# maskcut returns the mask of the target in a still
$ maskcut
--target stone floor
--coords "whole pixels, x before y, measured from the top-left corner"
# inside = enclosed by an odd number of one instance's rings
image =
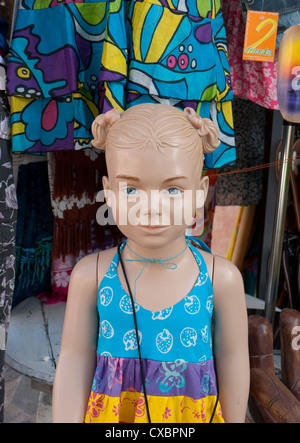
[[[5,375],[5,394],[4,417],[4,423],[51,423],[51,395],[33,388],[31,379],[19,373],[7,365]]]

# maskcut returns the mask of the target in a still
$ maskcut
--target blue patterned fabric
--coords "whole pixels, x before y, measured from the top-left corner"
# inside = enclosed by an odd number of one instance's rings
[[[119,257],[117,253],[99,287],[98,304],[100,319],[100,327],[97,356],[97,365],[85,419],[86,423],[102,422],[111,423],[147,423],[146,403],[147,399],[152,423],[195,423],[224,422],[218,396],[218,386],[212,349],[213,287],[199,248],[210,251],[204,243],[194,237],[187,237],[188,244],[199,267],[199,274],[193,289],[180,301],[166,309],[156,312],[144,308],[136,302],[135,307],[138,329],[136,334],[132,305],[129,296],[122,287],[117,272],[117,268]],[[138,357],[137,336],[141,346],[141,361]],[[142,368],[145,379],[145,390],[143,387],[141,373]]]
[[[148,102],[169,104],[179,108],[192,107],[201,117],[212,119],[219,129],[221,143],[216,152],[205,155],[204,169],[215,168],[235,162],[235,144],[231,102],[233,97],[227,51],[227,42],[220,0],[155,0],[73,1],[23,0],[17,15],[8,61],[7,89],[12,102],[12,131],[13,153],[23,152],[42,153],[53,151],[81,149],[91,147],[91,125],[96,116],[113,108],[123,111],[136,104]]]
[[[160,361],[174,361],[180,359],[190,362],[204,362],[212,358],[212,347],[211,328],[213,308],[213,290],[210,278],[207,272],[206,265],[198,249],[189,242],[189,246],[199,266],[199,276],[192,290],[181,301],[170,307],[158,312],[152,312],[135,302],[137,316],[140,327],[139,333],[140,341],[145,358]],[[101,283],[98,294],[98,307],[100,319],[99,343],[97,353],[100,355],[124,358],[138,358],[136,333],[134,328],[131,301],[129,296],[121,285],[116,269],[119,262],[118,252],[113,260],[109,269]],[[199,244],[204,245],[199,239],[193,239]]]

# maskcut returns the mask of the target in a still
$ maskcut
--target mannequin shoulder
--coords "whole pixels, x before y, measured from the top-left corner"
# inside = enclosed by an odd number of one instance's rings
[[[105,250],[87,255],[78,261],[73,271],[76,273],[80,273],[83,272],[87,274],[94,272],[94,276],[95,275],[97,263],[98,263],[100,269],[100,262],[104,266],[108,264],[108,268],[109,266],[117,251],[117,247]]]
[[[110,249],[104,250],[97,253],[90,254],[82,258],[75,266],[71,274],[70,287],[80,285],[78,286],[84,285],[86,291],[91,290],[97,290],[97,281],[100,282],[109,268],[111,262],[115,254],[116,254],[117,248],[112,248]]]
[[[245,299],[245,295],[244,284],[241,272],[232,262],[225,258],[220,256],[215,256],[214,282],[213,283],[214,293],[214,297],[216,304],[222,305],[225,303],[231,303],[239,305],[244,305]]]
[[[242,278],[241,274],[239,270],[232,262],[225,258],[221,256],[210,253],[205,251],[201,251],[202,258],[204,259],[207,269],[209,275],[214,284],[214,289],[219,286],[222,286],[222,284],[227,283],[228,285],[233,284],[240,283]]]
[[[215,275],[216,283],[220,282],[218,281],[226,282],[230,283],[231,282],[235,283],[242,278],[241,273],[237,267],[229,260],[221,256],[215,255]]]

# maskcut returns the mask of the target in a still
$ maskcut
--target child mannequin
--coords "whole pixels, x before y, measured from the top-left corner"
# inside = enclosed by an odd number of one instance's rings
[[[99,116],[93,124],[94,146],[105,150],[108,176],[103,178],[103,185],[116,222],[127,240],[120,247],[87,256],[75,266],[71,278],[60,355],[55,377],[53,397],[53,422],[154,422],[158,423],[245,422],[249,389],[248,325],[242,277],[237,268],[225,259],[213,256],[207,247],[197,239],[187,238],[185,232],[192,224],[197,209],[203,206],[208,188],[207,178],[202,179],[203,154],[215,149],[219,145],[216,127],[210,120],[202,119],[189,107],[184,111],[165,105],[144,104],[130,108],[122,114],[115,110]],[[214,317],[214,335],[211,329]]]

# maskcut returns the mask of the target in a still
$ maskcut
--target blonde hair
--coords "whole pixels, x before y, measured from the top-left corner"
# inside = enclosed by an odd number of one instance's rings
[[[218,131],[212,120],[200,118],[193,109],[187,108],[183,111],[177,108],[171,106],[160,104],[141,104],[128,109],[123,113],[116,110],[112,110],[105,114],[98,116],[94,122],[92,128],[94,139],[92,143],[94,147],[102,150],[115,149],[142,149],[147,146],[153,146],[160,150],[169,147],[185,149],[198,149],[200,154],[213,152],[218,147],[220,143],[218,139]]]

